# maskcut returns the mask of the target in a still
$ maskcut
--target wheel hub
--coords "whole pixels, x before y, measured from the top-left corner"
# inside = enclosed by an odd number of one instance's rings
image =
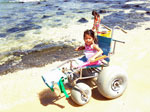
[[[82,93],[81,95],[81,99],[86,102],[88,101],[88,94],[89,94],[88,90],[85,90],[83,95]]]
[[[112,90],[117,91],[119,91],[121,87],[122,81],[121,79],[117,79],[113,81],[111,86]]]

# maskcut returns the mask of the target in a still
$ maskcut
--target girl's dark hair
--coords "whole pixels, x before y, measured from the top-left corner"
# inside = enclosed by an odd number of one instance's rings
[[[93,16],[97,16],[100,17],[99,13],[96,12],[96,10],[93,10],[92,13]]]
[[[93,30],[88,30],[84,31],[84,37],[85,39],[85,35],[90,35],[93,39],[95,44],[99,43],[98,42],[96,36],[95,38],[95,34]]]

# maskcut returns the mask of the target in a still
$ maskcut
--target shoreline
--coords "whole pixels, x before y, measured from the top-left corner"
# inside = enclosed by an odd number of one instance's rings
[[[131,112],[135,111],[142,112],[146,112],[150,111],[149,106],[150,97],[149,99],[150,90],[147,88],[150,88],[150,83],[147,77],[149,76],[150,70],[149,71],[150,63],[149,45],[150,39],[150,30],[145,30],[150,28],[150,22],[145,22],[141,24],[142,26],[132,30],[128,30],[128,32],[126,35],[121,33],[117,30],[115,34],[118,40],[123,38],[126,43],[123,45],[119,43],[117,44],[115,54],[111,58],[111,64],[119,65],[127,71],[129,79],[129,83],[127,89],[124,94],[120,97],[116,99],[112,100],[106,100],[103,96],[99,95],[97,89],[92,90],[92,97],[89,103],[83,106],[78,106],[71,101],[70,97],[67,101],[62,93],[62,99],[58,99],[57,95],[51,93],[49,88],[45,85],[41,78],[41,75],[46,73],[50,68],[54,68],[58,65],[62,63],[62,61],[58,61],[51,64],[46,65],[42,67],[36,68],[36,67],[19,71],[13,73],[9,73],[6,75],[0,76],[0,89],[1,93],[0,100],[0,112],[27,112],[25,111],[32,112],[34,111],[39,112],[43,111],[48,112],[51,110],[59,112],[65,111],[66,112],[70,112],[71,109],[72,112],[95,111],[95,112],[99,111],[108,112],[112,111],[121,112]],[[94,103],[94,107],[92,106]]]
[[[132,29],[138,26],[139,27],[138,23],[146,21],[150,21],[149,16],[149,2],[144,0],[145,1],[124,1],[118,0],[120,1],[109,0],[113,2],[105,1],[98,2],[89,0],[85,1],[80,1],[74,2],[74,0],[58,2],[55,2],[55,0],[50,1],[40,2],[26,3],[20,4],[8,4],[7,3],[8,7],[2,4],[2,14],[0,18],[3,22],[2,22],[1,26],[3,26],[0,33],[0,43],[2,44],[0,48],[0,72],[9,69],[13,68],[14,70],[17,65],[19,69],[20,65],[22,70],[24,68],[37,67],[39,62],[35,63],[26,63],[23,66],[23,61],[33,60],[26,58],[28,53],[40,51],[49,48],[54,45],[56,47],[63,44],[68,45],[75,45],[80,43],[76,43],[76,39],[77,37],[79,42],[82,41],[83,29],[90,28],[93,23],[92,19],[92,24],[90,20],[94,17],[91,15],[91,9],[97,10],[100,14],[102,18],[102,23],[108,26],[113,26],[117,25],[121,26],[125,29]],[[7,11],[9,5],[16,10],[11,10],[8,14]],[[17,15],[12,15],[12,17],[9,17],[9,13],[12,14],[17,13]],[[24,54],[26,59],[22,61]],[[12,7],[19,7],[17,9]],[[43,63],[40,65],[47,63],[47,62]],[[91,24],[90,27],[87,26]],[[84,6],[84,2],[86,5]],[[43,58],[42,56],[39,58]],[[56,57],[51,57],[54,58]]]

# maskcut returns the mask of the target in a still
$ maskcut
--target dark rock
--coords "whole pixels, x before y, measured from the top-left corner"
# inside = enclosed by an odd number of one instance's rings
[[[76,13],[85,13],[83,11],[79,11]]]
[[[37,2],[37,6],[39,4],[41,4],[41,2]]]
[[[58,22],[62,21],[60,20],[62,19],[56,19],[53,21]]]
[[[52,7],[52,4],[47,4],[44,6],[48,7]]]
[[[146,14],[150,15],[150,11],[146,11]]]
[[[137,4],[136,5],[132,4],[126,4],[120,7],[128,9],[129,8],[138,8],[138,9],[143,7]]]
[[[62,10],[62,8],[58,8],[58,10]]]
[[[122,8],[131,8],[132,6],[128,4],[124,5],[123,4]]]
[[[38,25],[33,24],[32,29],[41,29],[42,27]]]
[[[4,33],[0,33],[0,38],[2,38],[6,37],[6,34]]]
[[[43,15],[42,19],[45,19],[50,17],[51,16]]]
[[[0,18],[4,19],[10,19],[10,17],[6,16]]]
[[[22,3],[22,4],[26,2],[20,2],[18,3]]]
[[[11,28],[6,30],[7,33],[12,33],[24,31],[35,29],[38,29],[43,28],[41,26],[33,24],[34,23],[27,23],[29,24],[24,24],[24,27],[23,25],[21,26]]]
[[[150,28],[146,28],[145,30],[150,30]]]
[[[23,25],[24,26],[25,25],[32,24],[32,19],[28,19],[30,20],[25,20],[19,25]]]
[[[11,33],[12,33],[20,31],[20,28],[16,27],[12,27],[14,28],[11,28],[7,30],[6,31],[6,32]]]
[[[80,18],[82,19],[78,20],[78,22],[83,23],[87,23],[88,21],[88,20],[84,18]]]
[[[68,2],[68,0],[64,0],[64,2]]]
[[[104,10],[100,10],[99,13],[106,13],[108,11]]]
[[[134,5],[134,7],[141,8],[143,8],[139,5]]]
[[[97,0],[79,0],[82,2],[87,2],[98,3],[102,1]]]
[[[56,12],[57,15],[64,15],[64,12]]]
[[[15,36],[17,37],[24,37],[26,35],[22,33],[23,34],[19,34]]]
[[[56,5],[55,7],[57,8],[60,7]]]
[[[17,27],[21,30],[19,31],[23,31],[35,29],[40,29],[42,27],[38,25],[37,25],[33,23],[32,24],[32,20],[24,20],[26,21],[21,22],[23,23],[17,24]]]

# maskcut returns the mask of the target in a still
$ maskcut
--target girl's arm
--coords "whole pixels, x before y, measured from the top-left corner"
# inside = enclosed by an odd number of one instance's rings
[[[94,17],[94,21],[92,29],[93,31],[95,28],[95,24],[96,22]]]
[[[91,57],[89,61],[92,62],[99,56],[102,55],[103,52],[101,48],[99,48],[99,46],[95,44],[93,44],[93,49],[97,50],[98,52],[92,57]]]
[[[84,50],[85,48],[85,46],[81,46],[79,47],[78,47],[74,50],[77,51]]]

